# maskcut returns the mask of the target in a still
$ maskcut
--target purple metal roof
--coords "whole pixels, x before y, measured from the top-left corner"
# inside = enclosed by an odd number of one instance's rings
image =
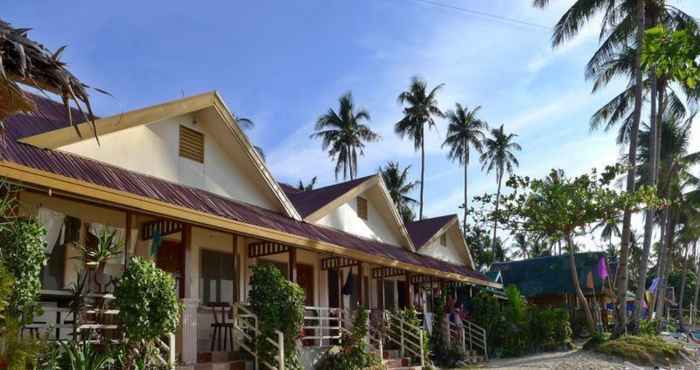
[[[5,121],[7,136],[1,146],[0,158],[4,160],[39,170],[114,189],[146,197],[171,204],[249,224],[278,230],[311,239],[330,243],[369,254],[379,256],[409,264],[459,274],[486,281],[487,277],[466,267],[453,264],[430,257],[420,255],[399,247],[372,240],[365,239],[345,232],[296,220],[276,212],[221,196],[207,191],[174,183],[76,155],[55,150],[43,149],[17,142],[17,139],[24,137],[30,132],[42,132],[49,131],[46,127],[58,128],[66,126],[65,122],[61,125],[59,116],[54,116],[60,104],[54,103],[53,107],[49,104],[41,104],[39,108],[47,110],[39,114],[20,114],[9,117]],[[49,116],[54,117],[48,121],[41,116]]]
[[[291,191],[285,187],[283,189],[290,200],[294,205],[301,216],[304,218],[341,196],[373,176],[364,177],[345,182],[332,185],[307,191]]]
[[[443,227],[451,220],[457,216],[453,214],[445,216],[419,220],[406,224],[406,228],[416,248],[420,248],[438,232]]]

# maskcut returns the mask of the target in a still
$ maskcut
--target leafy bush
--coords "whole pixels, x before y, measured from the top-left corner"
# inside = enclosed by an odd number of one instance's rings
[[[343,334],[342,340],[342,348],[338,351],[334,349],[328,352],[315,368],[327,370],[356,370],[381,367],[381,359],[374,354],[369,352],[367,344],[365,340],[368,332],[368,312],[366,308],[362,307],[356,310],[352,328],[350,334]]]
[[[473,310],[475,322],[487,330],[487,342],[490,350],[495,357],[504,357],[519,356],[538,351],[558,350],[566,346],[571,342],[572,331],[568,313],[565,309],[557,308],[542,308],[532,305],[528,305],[514,286],[506,287],[507,303],[499,303],[497,299],[484,291],[475,297]]]
[[[20,335],[22,324],[14,318],[8,317],[5,321],[5,328],[2,336],[0,336],[0,364],[3,364],[7,370],[22,370],[35,368],[39,363],[39,356],[46,351],[46,341],[29,337],[24,337]]]
[[[43,237],[47,231],[33,218],[14,218],[0,229],[0,261],[14,278],[15,282],[12,293],[9,297],[7,311],[10,316],[20,319],[21,323],[30,323],[39,308],[37,300],[41,285],[40,276],[42,267],[46,264],[47,259],[44,252]]]
[[[175,290],[175,282],[172,276],[156,267],[154,263],[138,257],[132,257],[126,270],[121,278],[115,291],[115,305],[120,311],[118,317],[129,340],[153,340],[166,334],[174,332],[179,322],[181,308]]]
[[[7,268],[0,261],[0,323],[3,318],[3,313],[9,305],[9,298],[11,297],[15,280]],[[2,327],[0,324],[0,334],[2,331]]]
[[[669,366],[678,362],[681,358],[682,346],[678,344],[668,342],[659,336],[641,335],[643,336],[623,336],[617,339],[605,342],[598,346],[597,351],[622,358],[642,366],[659,365]]]
[[[98,351],[93,343],[85,341],[81,342],[72,341],[67,343],[61,343],[62,356],[59,361],[61,364],[61,369],[70,370],[105,370],[110,368],[115,362],[113,354],[108,351]]]
[[[301,368],[296,347],[296,341],[300,334],[302,329],[304,313],[304,291],[296,284],[287,280],[276,267],[269,265],[255,265],[253,269],[251,280],[250,302],[252,311],[257,315],[261,334],[256,344],[258,352],[264,362],[276,363],[273,358],[277,350],[265,338],[276,338],[276,330],[281,331],[284,335],[285,366],[289,369],[297,369]]]

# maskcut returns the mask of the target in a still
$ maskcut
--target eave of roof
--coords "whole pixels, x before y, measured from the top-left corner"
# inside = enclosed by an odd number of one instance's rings
[[[415,251],[416,248],[404,223],[394,204],[383,180],[380,175],[376,174],[308,191],[303,191],[287,189],[286,193],[306,222],[315,222],[321,219],[335,209],[348,202],[355,197],[373,187],[378,186],[380,190],[385,204],[389,210],[394,224],[398,227],[403,239],[410,250]]]
[[[232,114],[217,91],[212,91],[114,115],[94,120],[94,126],[98,136],[123,130],[137,126],[144,125],[195,112],[208,108],[213,108],[236,140],[240,142],[254,166],[286,213],[292,218],[301,219],[295,207],[270,173],[259,153],[241,130]],[[48,129],[38,129],[43,125],[34,123],[30,119],[23,119],[28,126],[34,127],[37,133],[30,135],[20,128],[15,128],[18,132],[16,138],[19,142],[45,149],[54,149],[94,137],[92,122],[84,122],[72,127],[66,123],[61,124],[59,120],[52,120],[52,125],[47,125]],[[58,104],[46,99],[39,108],[52,112],[51,103]],[[10,118],[18,119],[24,115],[17,115]],[[76,134],[76,129],[80,132],[80,136]]]
[[[461,230],[457,224],[459,220],[458,215],[453,214],[437,217],[417,220],[405,225],[412,239],[417,251],[433,243],[441,235],[446,232],[450,227],[457,227],[457,231],[462,245],[465,249],[464,251],[471,268],[474,269],[475,265],[468,245]]]

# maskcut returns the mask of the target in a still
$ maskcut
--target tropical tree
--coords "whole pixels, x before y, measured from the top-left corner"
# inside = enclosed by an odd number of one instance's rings
[[[396,123],[394,128],[396,133],[402,138],[407,137],[413,140],[414,148],[421,151],[421,168],[420,187],[419,210],[419,219],[423,218],[424,199],[425,167],[425,130],[436,127],[435,118],[440,118],[444,117],[444,113],[440,110],[437,100],[437,93],[444,84],[440,84],[430,90],[425,81],[417,77],[413,77],[409,89],[399,94],[398,99],[399,104],[404,105],[403,112],[404,116],[400,121]]]
[[[654,214],[661,230],[659,258],[657,265],[657,276],[659,280],[657,291],[663,292],[667,282],[666,277],[669,273],[671,250],[674,235],[687,210],[690,201],[695,199],[697,192],[694,188],[700,183],[700,179],[692,174],[692,167],[700,162],[700,152],[689,153],[690,145],[690,126],[693,120],[693,116],[684,121],[679,121],[666,116],[661,122],[659,133],[665,145],[661,146],[658,155],[659,172],[658,177],[659,181],[657,192],[659,196],[668,200],[669,206]],[[640,149],[639,153],[640,173],[639,183],[644,183],[649,172],[650,152],[648,148],[648,141],[644,140],[651,134],[648,130],[640,133]],[[656,305],[657,313],[663,309],[663,300],[658,300],[660,304]]]
[[[410,166],[401,169],[399,163],[391,161],[387,163],[384,167],[380,167],[379,171],[390,195],[402,218],[405,223],[413,221],[415,216],[412,206],[416,204],[416,200],[409,196],[418,184],[416,181],[410,181],[408,173]]]
[[[43,45],[28,38],[29,28],[15,28],[0,19],[0,78],[0,121],[6,117],[19,112],[29,112],[34,111],[36,107],[33,100],[19,84],[25,84],[41,90],[46,90],[57,94],[61,97],[66,108],[67,121],[76,128],[76,132],[81,135],[76,126],[78,123],[94,117],[86,85],[77,78],[66,68],[66,64],[60,60],[61,54],[65,49],[65,45],[54,52],[49,51]],[[88,112],[81,117],[73,117],[73,111],[69,109],[71,101],[75,102],[76,107],[82,112],[84,108]],[[99,89],[93,89],[99,92],[107,93]]]
[[[601,121],[608,120],[608,127],[617,122],[625,121],[618,140],[623,141],[625,137],[629,138],[629,170],[627,174],[627,192],[633,191],[633,183],[635,179],[635,156],[642,109],[644,89],[643,72],[641,68],[641,51],[644,47],[644,32],[647,27],[653,26],[658,22],[675,25],[695,24],[695,19],[676,8],[668,5],[662,0],[606,0],[598,1],[576,0],[556,24],[552,38],[553,46],[558,46],[577,35],[584,25],[598,13],[603,13],[600,36],[601,45],[588,63],[586,74],[588,78],[595,77],[594,92],[608,83],[613,77],[622,75],[631,79],[628,88],[599,110],[592,119],[592,126],[598,125]],[[631,210],[623,212],[623,222],[619,268],[617,284],[618,302],[624,302],[627,289],[627,266],[631,233]],[[651,125],[655,126],[656,107],[654,106],[659,99],[659,111],[664,109],[660,101],[664,96],[664,81],[651,77],[652,100]],[[651,233],[648,226],[645,230],[645,252],[639,277],[641,279],[646,270]],[[626,326],[626,309],[624,304],[620,304],[617,308],[619,321],[615,331],[620,334]],[[534,0],[533,5],[543,8],[549,4],[549,0]],[[632,101],[634,106],[631,114],[627,115]]]
[[[497,188],[495,207],[495,212],[492,241],[492,249],[495,248],[497,226],[498,222],[498,213],[501,194],[501,189],[503,177],[505,173],[512,174],[514,167],[518,167],[519,163],[514,153],[521,150],[521,146],[515,141],[516,134],[508,134],[504,132],[503,124],[497,129],[491,129],[490,134],[483,142],[484,147],[480,159],[482,165],[482,169],[490,173],[495,170],[498,187]]]
[[[317,181],[317,177],[315,176],[313,177],[312,177],[310,181],[306,184],[303,183],[302,180],[299,180],[297,187],[298,190],[303,191],[308,191],[313,190],[315,186]]]
[[[625,209],[637,209],[643,206],[656,207],[659,202],[655,195],[653,188],[644,187],[632,193],[620,192],[609,184],[622,167],[609,167],[601,176],[594,172],[574,178],[566,177],[563,170],[552,170],[547,178],[532,180],[526,177],[512,176],[506,184],[513,190],[504,197],[504,210],[494,216],[508,225],[512,233],[526,232],[546,235],[565,240],[568,251],[572,283],[584,309],[586,320],[590,332],[596,331],[593,316],[587,301],[582,291],[575,261],[575,253],[578,247],[575,242],[576,236],[584,234],[591,225],[606,219],[617,216]]]
[[[447,111],[448,127],[447,136],[442,146],[449,146],[448,158],[455,160],[464,167],[464,200],[463,207],[464,211],[463,220],[463,230],[466,230],[468,203],[468,197],[467,193],[468,183],[468,167],[470,159],[470,148],[474,148],[480,155],[483,151],[482,141],[486,138],[483,131],[487,128],[487,123],[476,116],[482,107],[478,106],[471,110],[456,103],[455,111]]]
[[[338,111],[330,109],[318,118],[315,127],[316,132],[312,133],[311,138],[321,138],[323,150],[327,150],[330,157],[336,161],[335,172],[336,179],[342,170],[344,180],[349,176],[351,180],[357,177],[358,155],[364,155],[365,142],[377,142],[381,137],[362,122],[370,121],[370,114],[364,109],[357,110],[354,105],[352,94],[348,92],[339,98],[339,107]]]

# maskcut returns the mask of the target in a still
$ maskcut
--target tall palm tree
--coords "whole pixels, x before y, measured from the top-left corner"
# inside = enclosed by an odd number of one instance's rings
[[[316,131],[309,137],[322,139],[322,150],[328,150],[328,155],[336,161],[335,172],[336,179],[342,170],[344,180],[349,176],[351,180],[357,177],[357,163],[358,151],[360,156],[364,155],[365,142],[374,142],[379,140],[380,136],[363,123],[370,120],[370,114],[364,109],[356,110],[351,93],[348,92],[339,98],[339,108],[337,112],[331,108],[324,114],[319,117],[315,126]]]
[[[519,163],[514,153],[521,150],[521,146],[515,142],[516,134],[506,134],[502,125],[497,129],[491,129],[490,134],[483,142],[484,150],[480,157],[482,165],[482,169],[490,173],[495,170],[497,183],[498,183],[495,210],[495,214],[498,215],[502,181],[504,173],[512,174],[514,167],[518,167]],[[498,220],[495,216],[494,221],[492,243],[492,248],[495,255],[497,224]]]
[[[255,124],[252,119],[243,117],[239,117],[234,115],[234,119],[243,130],[249,130],[254,128]],[[253,145],[254,150],[257,152],[263,161],[266,161],[266,156],[264,151],[261,147],[257,145]]]
[[[482,141],[485,139],[484,130],[488,128],[487,123],[476,116],[481,107],[477,106],[471,111],[458,103],[456,103],[455,111],[447,111],[448,127],[447,136],[442,146],[449,146],[448,158],[455,160],[464,167],[464,201],[463,230],[466,230],[467,219],[468,201],[467,189],[468,185],[468,167],[470,159],[470,148],[473,147],[480,155],[483,150]]]
[[[643,47],[645,29],[660,23],[667,25],[695,24],[695,20],[687,14],[674,7],[666,5],[665,0],[576,0],[556,24],[552,39],[555,47],[576,36],[586,23],[597,13],[603,13],[600,36],[601,45],[588,63],[587,77],[595,76],[598,68],[604,67],[607,71],[594,85],[594,92],[599,88],[606,85],[613,77],[623,75],[631,78],[627,89],[616,97],[595,115],[591,125],[596,126],[596,116],[608,119],[613,122],[624,120],[621,138],[629,137],[629,156],[631,161],[627,177],[627,191],[633,191],[633,184],[635,177],[635,154],[642,109],[644,84],[641,67],[640,52]],[[624,302],[627,286],[627,266],[631,233],[631,211],[626,211],[623,216],[620,261],[617,285],[618,302]],[[626,308],[622,304],[618,306],[619,320],[615,331],[620,334],[626,325]],[[663,87],[659,88],[656,78],[652,78],[652,101],[661,100],[663,95]],[[627,68],[610,68],[616,58],[621,55],[626,55]],[[645,273],[650,241],[645,241],[645,254],[639,276],[640,281]],[[533,0],[534,6],[543,7],[549,5],[550,0]],[[648,226],[645,230],[645,240],[650,240],[650,233]],[[651,124],[655,125],[655,113],[653,108]],[[628,117],[631,98],[634,108]],[[663,105],[659,103],[659,111],[663,110]],[[638,318],[639,308],[634,315]],[[662,94],[656,94],[657,88]]]
[[[553,45],[556,46],[576,36],[585,23],[597,13],[603,13],[603,19],[601,33],[601,40],[606,38],[593,58],[603,58],[617,48],[627,43],[630,38],[634,38],[637,48],[635,52],[631,78],[634,88],[634,108],[631,121],[629,151],[629,169],[626,180],[626,189],[628,193],[634,191],[636,149],[637,145],[637,136],[641,119],[643,91],[641,65],[641,49],[643,45],[645,24],[645,0],[603,0],[597,1],[577,0],[565,13],[556,25],[553,35]],[[623,223],[617,284],[618,302],[625,302],[625,296],[627,289],[627,267],[629,252],[629,245],[631,234],[631,210],[626,210],[623,215]],[[615,333],[624,333],[627,324],[625,304],[618,304],[618,320]],[[533,0],[534,6],[545,7],[550,0]]]
[[[424,199],[425,167],[425,130],[435,127],[435,118],[440,118],[444,117],[444,113],[439,108],[436,96],[438,91],[445,84],[439,84],[431,90],[427,88],[427,83],[423,80],[417,77],[413,77],[409,89],[401,93],[398,97],[399,104],[404,105],[403,112],[404,116],[400,121],[396,123],[394,128],[396,133],[402,138],[407,137],[413,140],[415,150],[421,149],[421,167],[420,188],[419,211],[419,219],[423,218]]]
[[[415,188],[419,184],[415,181],[409,181],[409,177],[408,173],[410,166],[401,169],[399,163],[391,161],[387,163],[384,167],[380,167],[379,171],[390,195],[402,218],[405,223],[413,221],[415,216],[412,206],[418,202],[409,195]]]

